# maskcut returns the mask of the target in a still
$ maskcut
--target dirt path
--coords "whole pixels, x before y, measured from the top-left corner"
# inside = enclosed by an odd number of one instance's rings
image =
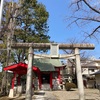
[[[44,98],[38,99],[36,100],[75,100],[79,100],[79,94],[78,89],[74,89],[70,91],[45,91],[45,93]],[[86,100],[100,100],[100,94],[99,90],[95,89],[85,89],[85,96]],[[25,93],[23,96],[13,99],[11,100],[25,100]],[[7,97],[0,97],[0,100],[9,100],[9,98]],[[33,99],[34,100],[35,100],[37,99]],[[32,97],[34,98],[34,96]]]

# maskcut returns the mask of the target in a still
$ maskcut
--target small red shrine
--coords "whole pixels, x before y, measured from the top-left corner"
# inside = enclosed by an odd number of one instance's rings
[[[43,84],[49,84],[51,89],[53,88],[53,81],[55,78],[55,76],[58,80],[60,84],[61,82],[61,72],[66,66],[61,64],[60,60],[56,59],[34,59],[33,64],[33,73],[34,71],[36,78],[37,76],[39,87],[39,89],[41,89]],[[21,85],[21,76],[25,75],[26,73],[27,75],[27,69],[28,65],[25,63],[20,62],[20,63],[15,64],[8,66],[3,69],[6,71],[12,71],[13,73],[12,83],[11,81],[12,85],[12,89],[14,88],[15,78],[17,82],[17,85]],[[34,80],[34,75],[33,77],[33,82]],[[34,86],[34,83],[33,84]]]

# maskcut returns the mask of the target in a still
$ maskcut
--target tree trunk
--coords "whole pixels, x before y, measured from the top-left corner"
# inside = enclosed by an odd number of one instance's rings
[[[7,83],[6,85],[7,81],[7,72],[3,71],[3,76],[2,80],[1,93],[3,95],[7,95]]]

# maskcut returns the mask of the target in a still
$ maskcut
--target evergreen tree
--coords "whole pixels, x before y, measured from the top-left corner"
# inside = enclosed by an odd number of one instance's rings
[[[6,48],[7,38],[8,34],[10,34],[10,39],[14,39],[10,41],[17,42],[23,42],[32,43],[30,42],[37,43],[46,43],[51,41],[49,41],[50,37],[47,35],[48,29],[47,20],[49,16],[48,12],[46,10],[45,6],[42,4],[37,2],[37,0],[19,0],[21,1],[13,2],[14,3],[6,1],[4,4],[3,18],[2,25],[2,30],[0,36],[1,41],[3,41],[0,43],[4,45],[1,45],[1,49],[2,47]],[[23,61],[23,58],[26,56],[24,55],[26,51],[25,49],[19,49],[17,50],[12,50],[14,51],[12,57],[13,61],[20,62],[18,61]],[[4,60],[3,60],[4,62],[6,61]],[[14,58],[17,57],[16,59]]]
[[[0,33],[0,49],[4,49],[8,48],[7,44],[9,39],[10,39],[10,45],[12,41],[13,42],[20,42],[25,43],[23,42],[32,43],[30,42],[37,43],[46,43],[51,41],[49,41],[50,37],[47,34],[48,30],[49,26],[48,28],[47,22],[49,15],[47,11],[46,10],[45,6],[42,4],[37,2],[37,0],[18,0],[14,2],[9,2],[8,0],[4,2],[3,16],[2,21],[2,25]],[[23,59],[27,57],[27,50],[23,48],[24,49],[15,49],[11,50],[10,61],[10,62],[15,63],[17,63],[25,60]],[[8,56],[6,51],[0,50],[0,55],[1,53],[0,60],[3,65],[3,66],[8,65],[4,62],[9,62],[5,59],[7,59],[7,55]],[[1,82],[4,82],[2,88],[6,88],[5,85],[6,83],[5,78],[3,78],[3,81]],[[4,76],[5,77],[6,74],[4,74]],[[3,92],[3,89],[2,90]]]

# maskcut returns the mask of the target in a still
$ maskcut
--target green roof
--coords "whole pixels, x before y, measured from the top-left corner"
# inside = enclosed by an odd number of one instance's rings
[[[55,59],[41,58],[36,58],[38,59],[34,59],[33,62],[33,66],[39,67],[38,68],[42,71],[55,71],[55,67],[59,67],[62,66],[61,61],[59,59]]]

